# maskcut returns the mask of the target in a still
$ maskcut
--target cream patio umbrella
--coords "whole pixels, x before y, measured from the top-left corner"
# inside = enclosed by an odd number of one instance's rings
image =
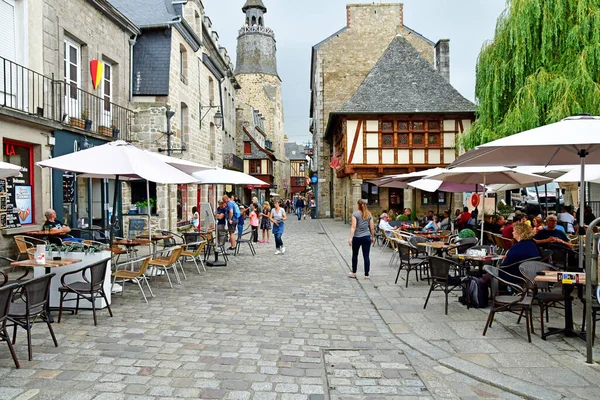
[[[142,179],[163,184],[176,184],[195,183],[197,179],[159,160],[150,153],[140,149],[124,141],[117,141],[36,163],[38,166],[72,172],[91,178],[115,179],[115,187],[113,201],[113,213],[111,223],[110,244],[114,238],[115,225],[117,218],[117,189],[120,180],[137,180]],[[149,234],[151,234],[149,222]]]
[[[600,116],[579,115],[569,117],[557,122],[522,132],[484,144],[462,155],[453,162],[450,167],[466,166],[477,167],[494,165],[521,166],[542,165],[547,166],[580,164],[580,187],[584,189],[585,179],[585,164],[600,164]],[[591,255],[592,229],[588,229],[586,243],[586,263],[585,268],[586,276],[591,276]],[[591,329],[587,331],[587,363],[593,363]],[[586,304],[591,305],[591,279],[586,279]],[[591,327],[591,306],[587,308],[586,323]],[[583,247],[580,239],[580,268],[583,268]],[[579,209],[583,209],[583,196],[579,196]],[[584,226],[583,212],[580,212],[580,226]],[[600,221],[596,220],[591,225],[595,226]]]
[[[545,177],[517,171],[513,169],[505,167],[459,167],[451,169],[447,169],[442,173],[431,176],[427,178],[462,184],[483,184],[484,188],[488,184],[510,183],[513,184],[529,184],[549,182],[553,179]],[[483,229],[485,210],[485,201],[482,206],[481,233],[481,240],[483,243]]]
[[[0,178],[2,178],[15,177],[20,175],[22,168],[21,166],[20,166],[5,162],[0,162]]]

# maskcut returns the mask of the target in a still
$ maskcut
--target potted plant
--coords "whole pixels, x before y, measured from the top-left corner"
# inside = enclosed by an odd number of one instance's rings
[[[98,132],[101,134],[108,136],[112,136],[112,127],[101,125],[100,127],[99,125]]]
[[[156,203],[155,199],[151,198],[148,200],[150,201],[146,200],[135,203],[138,209],[138,213],[143,215],[144,214],[152,213],[155,212],[156,207]]]
[[[85,123],[83,119],[73,117],[69,117],[69,125],[70,125],[77,128],[84,129],[85,125]]]
[[[112,137],[115,139],[119,139],[120,129],[118,129],[114,121],[111,126],[111,131]]]
[[[90,109],[86,108],[82,111],[81,118],[83,119],[84,123],[84,129],[87,131],[91,131],[92,127],[92,120],[89,119],[89,110]]]

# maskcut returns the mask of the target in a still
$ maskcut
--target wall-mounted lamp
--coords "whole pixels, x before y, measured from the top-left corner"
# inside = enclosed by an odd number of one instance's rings
[[[201,112],[203,109],[207,109],[207,111],[202,117],[200,121],[201,122],[205,119],[208,114],[210,110],[216,108],[217,110],[213,118],[214,120],[214,124],[219,130],[223,125],[223,115],[219,106],[200,106]]]

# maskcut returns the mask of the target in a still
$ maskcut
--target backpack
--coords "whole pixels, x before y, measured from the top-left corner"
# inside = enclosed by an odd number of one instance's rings
[[[462,295],[459,299],[459,302],[470,307],[475,308],[484,308],[488,306],[488,291],[486,287],[482,284],[480,278],[469,276],[464,278],[463,278],[461,286],[462,286]]]
[[[241,216],[241,212],[237,203],[234,202],[234,212],[233,219],[234,219],[238,220]]]

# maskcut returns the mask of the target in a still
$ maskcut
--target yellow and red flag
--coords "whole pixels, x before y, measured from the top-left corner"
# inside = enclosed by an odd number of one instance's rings
[[[103,73],[104,67],[102,63],[98,60],[91,60],[90,63],[90,71],[92,80],[93,88],[97,89],[103,77]]]

